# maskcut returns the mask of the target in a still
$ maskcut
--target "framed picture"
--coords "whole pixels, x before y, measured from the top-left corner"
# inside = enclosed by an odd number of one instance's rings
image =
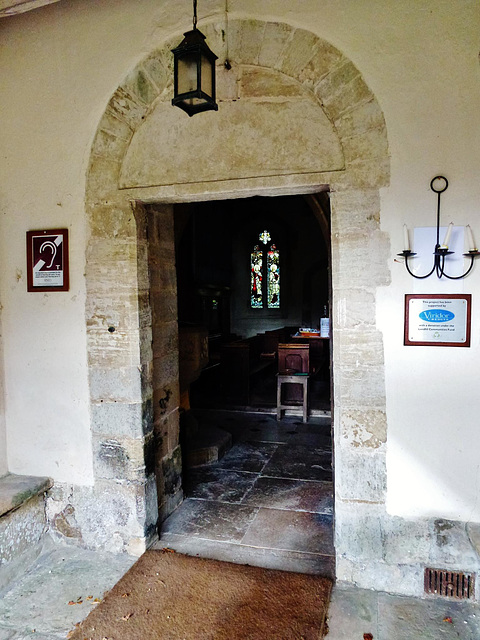
[[[409,346],[469,347],[471,335],[471,294],[406,294],[405,299],[405,316],[404,345]]]
[[[38,291],[69,291],[68,229],[51,229],[44,230],[28,231],[26,236],[27,248],[27,291],[31,292]]]

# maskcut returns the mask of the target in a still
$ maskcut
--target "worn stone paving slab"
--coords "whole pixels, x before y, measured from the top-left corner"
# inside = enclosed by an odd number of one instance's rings
[[[363,640],[363,633],[372,634],[374,640],[379,640],[378,631],[378,592],[334,585],[327,617],[327,621],[329,629],[328,640]],[[396,636],[392,636],[389,640],[398,640]]]
[[[264,418],[248,425],[244,430],[237,434],[238,440],[243,441],[272,443],[283,444],[287,443],[294,430],[294,429],[291,425],[281,424],[271,420]]]
[[[332,481],[332,465],[331,454],[320,450],[305,446],[297,446],[290,445],[279,447],[263,470],[262,475],[269,476],[322,481]]]
[[[333,483],[326,482],[309,481],[261,476],[256,481],[250,491],[244,498],[243,503],[254,506],[299,511],[303,511],[327,514],[333,514]]]
[[[254,473],[260,473],[277,449],[278,445],[267,443],[253,443],[246,441],[234,445],[222,459],[217,464],[220,468],[241,471],[246,471]]]
[[[295,444],[308,446],[312,446],[314,442],[319,442],[319,447],[324,448],[331,449],[332,445],[332,438],[331,418],[309,418],[309,422],[305,423],[297,420],[293,425],[296,431],[296,435],[291,437],[291,441]]]
[[[335,560],[333,550],[333,497],[330,442],[330,419],[316,419],[306,425],[293,415],[277,422],[276,416],[229,412],[203,411],[198,414],[199,422],[212,423],[231,432],[236,443],[225,457],[218,462],[191,470],[185,477],[188,498],[164,524],[160,543],[185,553],[224,560],[287,570],[321,574],[331,577],[335,576]],[[303,439],[302,445],[297,446],[294,440],[299,437]],[[247,507],[252,511],[241,511]]]
[[[51,634],[47,635],[41,634],[34,632],[32,633],[22,633],[12,636],[11,640],[53,640],[62,639],[66,637],[65,633],[60,633],[52,635]]]
[[[370,633],[375,640],[478,640],[480,636],[480,603],[450,601],[444,598],[428,598],[422,599],[360,589],[348,585],[336,584],[333,589],[328,614],[329,640],[361,640],[364,633]],[[445,618],[451,618],[451,623]]]
[[[294,435],[291,435],[289,439],[289,443],[292,442],[292,444],[297,445],[311,447],[326,452],[330,452],[331,456],[332,444],[332,439],[330,435],[326,435],[319,433],[318,434],[312,433],[303,433],[299,432]]]
[[[235,543],[197,538],[177,534],[165,533],[153,547],[157,549],[170,548],[184,554],[240,564],[246,564],[265,568],[297,572],[334,578],[335,574],[335,560],[333,556],[321,555],[285,550],[262,548]]]
[[[427,640],[478,640],[480,636],[480,608],[468,602],[454,602],[443,598],[419,599],[391,595],[380,593],[378,597],[378,607],[379,633],[381,637],[388,638],[395,636],[399,640],[410,640],[414,638],[421,638]]]
[[[269,443],[280,444],[284,444],[288,442],[289,437],[286,433],[274,428],[261,430],[257,433],[254,432],[253,429],[248,432],[248,434],[242,434],[241,439],[248,439],[249,441],[253,441]]]
[[[275,413],[270,414],[264,413],[250,413],[230,411],[204,410],[195,410],[195,415],[200,424],[211,424],[230,432],[236,441],[284,443],[288,442],[292,434],[298,433],[298,420],[297,416],[289,416],[277,422]]]
[[[33,637],[40,638],[42,634],[49,638],[56,637],[66,637],[67,632],[73,628],[76,623],[84,619],[95,605],[94,599],[100,600],[103,596],[133,564],[136,558],[125,554],[119,555],[87,551],[73,547],[62,547],[40,557],[30,571],[18,579],[0,601],[0,624],[3,628],[15,630],[19,635],[12,636],[17,640],[35,632]],[[80,599],[81,603],[74,605],[67,604]]]
[[[235,541],[240,542],[257,512],[256,508],[247,506],[189,498],[162,524],[162,533],[176,533],[214,540]]]
[[[261,423],[262,424],[276,424],[276,420],[274,415],[257,412],[247,413],[243,411],[213,410],[206,409],[202,410],[195,409],[194,412],[199,422],[207,424],[213,424],[225,429],[228,424],[233,428],[240,427],[243,431],[246,425]]]
[[[307,423],[297,420],[293,423],[298,433],[311,434],[320,434],[328,436],[332,435],[331,434],[331,417],[330,416],[326,417],[318,417],[312,418],[310,417]]]
[[[389,637],[394,630],[397,638],[411,638],[413,633],[416,637],[428,640],[434,640],[438,638],[452,639],[458,637],[452,625],[443,621],[445,616],[432,613],[426,603],[412,601],[408,599],[390,599],[387,603],[383,603],[379,597],[378,619],[379,634],[384,637]]]
[[[191,469],[189,470],[184,483],[184,489],[188,497],[225,502],[236,503],[240,503],[246,494],[253,486],[257,478],[257,474],[236,471],[232,471],[208,465]]]
[[[258,512],[241,542],[243,544],[268,548],[292,550],[304,552],[328,555],[334,556],[332,516],[312,513],[261,508]]]

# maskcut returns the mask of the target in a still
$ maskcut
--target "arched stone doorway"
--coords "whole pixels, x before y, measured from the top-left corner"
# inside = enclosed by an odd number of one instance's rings
[[[94,547],[115,535],[119,547],[140,553],[154,534],[158,517],[163,518],[181,501],[178,434],[178,355],[173,238],[173,202],[331,191],[332,221],[333,345],[334,375],[337,559],[340,573],[347,575],[351,551],[344,546],[355,528],[369,526],[360,509],[366,501],[384,510],[386,425],[382,337],[375,327],[375,288],[388,283],[388,241],[380,229],[379,188],[389,183],[389,161],[385,124],[381,110],[356,67],[335,48],[312,33],[286,24],[248,20],[229,20],[229,71],[218,66],[219,113],[206,113],[191,119],[170,105],[173,77],[171,49],[181,39],[178,34],[136,66],[112,97],[101,120],[93,144],[87,182],[86,204],[90,234],[87,253],[87,320],[92,424],[96,482],[88,501],[96,503],[96,526],[82,533],[84,541]],[[201,27],[220,62],[226,57],[221,23]]]

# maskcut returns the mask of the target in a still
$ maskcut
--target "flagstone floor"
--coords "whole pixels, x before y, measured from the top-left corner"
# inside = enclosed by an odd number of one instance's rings
[[[311,418],[305,425],[298,417],[290,416],[279,422],[270,414],[221,411],[204,411],[197,414],[200,425],[219,427],[232,434],[234,444],[225,456],[215,463],[194,468],[185,473],[184,484],[186,499],[163,525],[158,546],[172,548],[183,553],[271,568],[334,576],[332,455],[330,418]]]
[[[433,597],[422,599],[359,589],[351,586],[334,585],[328,615],[329,632],[325,640],[480,640],[480,604],[477,602],[449,600],[445,598]]]
[[[333,569],[333,505],[331,475],[330,423],[328,419],[312,419],[306,425],[293,416],[277,423],[274,417],[260,413],[251,415],[245,422],[245,415],[228,412],[200,414],[200,419],[227,429],[234,437],[235,445],[220,462],[195,469],[186,479],[187,498],[184,503],[166,522],[158,546],[174,548],[189,553],[267,567],[326,574]],[[115,556],[52,543],[26,573],[18,576],[0,597],[0,640],[52,640],[66,638],[76,623],[82,620],[103,596],[128,569],[136,559],[125,555]],[[480,640],[480,604],[476,602],[458,602],[440,598],[418,599],[359,589],[350,585],[336,584],[333,590],[328,616],[329,640]],[[273,620],[271,640],[282,640],[275,635]]]
[[[40,557],[27,573],[17,578],[0,600],[0,640],[51,640],[66,639],[76,623],[84,619],[108,589],[115,584],[136,559],[129,556],[97,553],[72,547],[57,547]],[[325,640],[364,640],[369,637],[375,640],[480,640],[480,603],[448,601],[442,598],[418,599],[359,589],[352,586],[334,585],[328,616],[329,632]],[[281,640],[275,634],[272,620],[272,635],[267,640]],[[189,638],[185,640],[204,640],[201,638]],[[71,605],[72,600],[79,604]]]
[[[52,640],[67,638],[67,634],[100,602],[104,595],[121,578],[137,559],[126,554],[116,555],[80,549],[74,546],[61,545],[52,541],[29,570],[12,581],[9,589],[0,595],[0,640]]]

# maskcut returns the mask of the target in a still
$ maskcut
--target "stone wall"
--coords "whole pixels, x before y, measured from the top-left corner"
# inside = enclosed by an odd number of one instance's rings
[[[99,548],[115,552],[124,551],[137,555],[143,552],[151,539],[155,536],[158,516],[155,474],[151,374],[151,321],[148,293],[149,285],[145,217],[121,197],[107,203],[101,198],[90,203],[89,214],[91,235],[87,260],[87,285],[88,289],[87,320],[89,343],[89,370],[91,397],[91,416],[95,482],[94,487],[76,486],[57,483],[49,495],[47,514],[54,533],[91,548]]]
[[[158,497],[159,516],[161,522],[179,505],[183,498],[181,475],[182,469],[182,460],[179,442],[179,384],[177,304],[173,205],[156,206],[148,206],[148,239],[149,295],[152,318],[152,357],[150,361],[152,366],[152,389],[155,451],[154,455]]]

